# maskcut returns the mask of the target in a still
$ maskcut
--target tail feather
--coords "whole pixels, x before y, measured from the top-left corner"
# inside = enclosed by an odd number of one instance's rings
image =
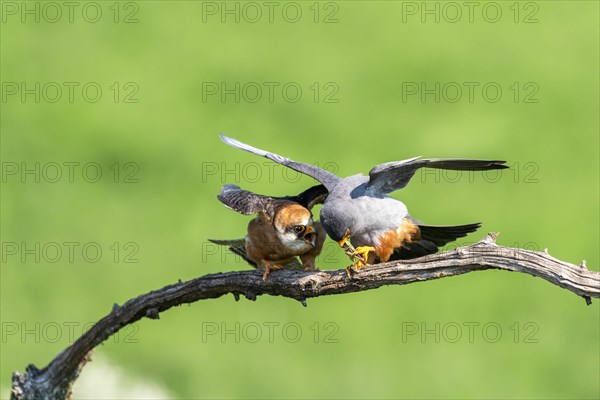
[[[238,255],[254,268],[258,268],[257,263],[248,257],[246,250],[245,243],[246,242],[245,238],[240,238],[242,239],[224,240],[208,239],[209,241],[218,245],[229,246],[229,250],[234,253]],[[296,256],[294,257],[286,263],[281,266],[284,268],[289,269],[302,270],[303,266]]]
[[[416,258],[435,253],[438,251],[438,247],[432,242],[427,240],[418,240],[408,243],[407,243],[400,247],[395,249],[390,258],[389,261],[395,260],[399,260]]]
[[[418,224],[420,230],[421,238],[405,244],[394,250],[390,260],[410,259],[436,253],[439,248],[459,238],[464,237],[468,234],[476,231],[482,225],[479,223],[451,226],[437,226]]]
[[[479,223],[473,223],[473,224],[450,226],[441,226],[419,225],[422,239],[430,241],[440,247],[459,238],[463,237],[470,233],[474,232],[482,225]]]
[[[257,269],[257,264],[247,256],[245,245],[245,238],[240,239],[226,240],[220,240],[208,239],[209,241],[218,245],[229,246],[229,250],[234,253],[238,255],[243,259],[249,264]]]

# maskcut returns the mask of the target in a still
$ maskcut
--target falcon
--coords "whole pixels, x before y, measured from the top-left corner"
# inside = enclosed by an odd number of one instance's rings
[[[358,174],[343,178],[328,171],[312,165],[298,162],[267,151],[256,148],[224,135],[220,133],[221,140],[231,146],[264,157],[315,179],[323,185],[329,193],[320,212],[320,220],[327,234],[341,246],[354,262],[354,268],[358,269],[368,264],[401,259],[408,259],[435,253],[441,247],[478,229],[481,223],[451,226],[436,226],[423,224],[410,215],[405,204],[387,195],[406,186],[420,168],[473,171],[495,170],[508,168],[505,161],[493,160],[426,158],[416,157],[405,160],[389,162],[377,165],[370,170],[368,176]],[[349,266],[346,272],[352,272]]]
[[[221,193],[217,196],[218,200],[227,207],[245,215],[259,214],[248,225],[246,238],[231,240],[209,240],[220,245],[227,245],[231,251],[239,255],[251,265],[264,271],[263,280],[266,280],[271,270],[276,270],[284,268],[294,269],[315,270],[315,259],[320,253],[327,235],[321,224],[312,220],[311,208],[316,204],[323,203],[328,193],[323,185],[314,186],[295,196],[274,197],[257,194],[240,188],[235,185],[227,184],[222,187]],[[298,255],[302,263],[298,262]]]

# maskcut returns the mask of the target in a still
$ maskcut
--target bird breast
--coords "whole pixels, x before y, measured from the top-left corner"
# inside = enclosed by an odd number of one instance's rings
[[[377,245],[379,236],[385,232],[399,227],[404,219],[408,214],[406,206],[400,201],[387,196],[375,197],[366,194],[355,187],[355,189],[345,187],[339,191],[337,186],[328,197],[324,204],[320,214],[323,226],[334,240],[340,240],[348,228],[350,230],[350,238],[353,246]]]

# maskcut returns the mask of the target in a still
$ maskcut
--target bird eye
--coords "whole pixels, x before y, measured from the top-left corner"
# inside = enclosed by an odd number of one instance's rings
[[[294,226],[294,232],[299,233],[303,232],[305,228],[305,227],[301,225],[298,225]]]

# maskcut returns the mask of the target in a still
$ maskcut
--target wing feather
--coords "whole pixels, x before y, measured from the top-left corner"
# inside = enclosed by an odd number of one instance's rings
[[[227,184],[222,187],[221,192],[216,198],[227,207],[242,214],[247,215],[256,214],[260,212],[267,212],[269,209],[269,205],[273,198],[269,196],[260,195],[246,190],[242,190],[239,186]]]
[[[316,185],[295,196],[287,196],[282,199],[293,201],[301,205],[310,210],[317,204],[322,204],[325,200],[329,192],[324,185]]]
[[[261,156],[299,172],[310,176],[318,181],[322,184],[330,191],[341,178],[328,171],[312,165],[293,161],[285,157],[259,149],[229,137],[220,133],[219,136],[223,142],[233,147]]]
[[[370,178],[366,188],[367,192],[375,194],[386,194],[404,188],[419,169],[424,167],[428,168],[452,170],[477,171],[492,170],[509,168],[505,164],[506,161],[496,160],[451,159],[423,159],[419,157],[415,157],[410,159],[385,163],[375,166],[369,173]]]

